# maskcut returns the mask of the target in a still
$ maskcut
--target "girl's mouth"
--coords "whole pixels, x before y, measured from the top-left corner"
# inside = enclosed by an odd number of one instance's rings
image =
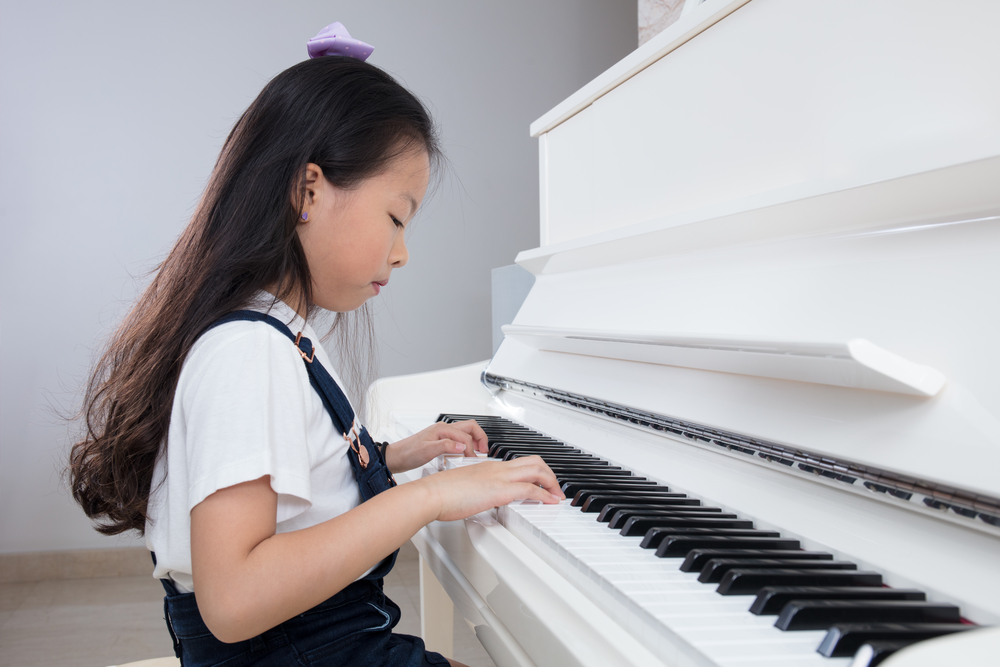
[[[381,288],[385,286],[388,282],[388,280],[384,281],[377,282],[373,281],[371,284],[373,287],[377,296],[380,292]]]

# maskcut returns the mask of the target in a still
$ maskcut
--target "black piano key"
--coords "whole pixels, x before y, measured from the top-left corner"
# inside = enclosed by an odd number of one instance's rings
[[[620,530],[620,534],[624,536],[644,536],[650,529],[657,528],[691,527],[708,528],[753,529],[752,521],[739,519],[736,515],[728,514],[708,514],[704,515],[684,513],[674,516],[665,513],[651,514],[642,514],[624,513],[618,512],[624,516],[619,520],[615,517],[609,524],[609,528]]]
[[[837,623],[862,623],[866,622],[907,623],[961,623],[959,607],[950,604],[921,601],[868,600],[792,600],[782,609],[774,626],[786,631],[826,629]]]
[[[537,454],[548,453],[577,454],[584,455],[582,451],[576,448],[551,442],[546,444],[527,442],[514,442],[504,439],[490,440],[488,452],[492,457],[501,458],[505,454],[512,451]]]
[[[537,454],[540,456],[544,454],[554,454],[578,456],[591,456],[573,447],[550,445],[515,444],[510,442],[497,441],[491,443],[488,451],[489,455],[495,458],[501,459],[512,452],[516,452],[520,454]]]
[[[735,548],[758,549],[793,550],[800,550],[800,544],[798,540],[780,538],[776,532],[770,532],[770,537],[711,535],[681,535],[677,534],[664,537],[657,547],[656,556],[667,558],[681,558],[686,556],[691,550],[699,548]]]
[[[709,560],[717,558],[749,559],[772,558],[803,560],[833,560],[832,554],[824,552],[810,551],[792,551],[749,549],[696,549],[689,553],[679,569],[685,572],[700,572]]]
[[[617,502],[640,503],[669,506],[677,505],[684,506],[700,506],[700,500],[687,497],[686,494],[665,492],[614,494],[590,493],[581,492],[578,496],[582,496],[582,501],[579,505],[575,504],[576,498],[574,498],[574,506],[580,506],[583,512],[599,512],[609,504]]]
[[[767,587],[760,590],[749,611],[756,615],[778,615],[787,603],[793,600],[860,600],[864,599],[879,600],[897,600],[926,601],[925,592],[913,589],[903,589],[864,587],[813,587],[781,586],[779,587]]]
[[[651,549],[656,548],[658,557],[675,557],[672,555],[668,556],[659,552],[667,541],[676,538],[712,538],[705,544],[688,548],[681,555],[686,556],[691,549],[703,547],[760,548],[772,548],[779,549],[783,547],[749,547],[740,542],[731,543],[726,540],[752,539],[757,540],[770,540],[781,539],[780,533],[776,531],[769,531],[753,529],[693,528],[654,528],[648,531],[640,543],[640,547]],[[671,554],[680,547],[671,547]]]
[[[543,456],[543,458],[550,467],[557,466],[582,470],[583,472],[592,471],[599,472],[605,470],[620,470],[620,468],[611,466],[605,461],[598,459],[575,459],[571,461],[553,459],[552,457],[547,457]],[[524,453],[513,457],[526,456]]]
[[[504,417],[488,415],[476,415],[452,413],[440,414],[437,420],[442,422],[451,423],[458,421],[476,420],[480,425],[493,423],[500,424],[508,424],[512,426],[520,426],[520,425]]]
[[[573,455],[574,458],[584,458],[589,456],[579,450],[568,447],[548,447],[542,448],[517,446],[506,443],[496,443],[491,445],[488,451],[489,455],[493,457],[502,459],[513,454],[532,455],[537,455],[541,456],[550,455]]]
[[[524,447],[539,446],[566,446],[565,443],[537,434],[529,432],[501,431],[493,430],[486,428],[484,432],[491,447],[500,444],[505,444],[509,446],[520,446]]]
[[[594,473],[576,473],[557,475],[563,478],[567,481],[574,481],[604,483],[615,483],[619,482],[630,483],[637,481],[641,481],[650,482],[647,478],[639,476],[608,475],[599,471]]]
[[[896,641],[873,641],[862,645],[854,655],[851,665],[851,667],[876,667],[891,655],[900,650],[917,642],[914,641],[898,640]]]
[[[553,472],[559,480],[580,479],[588,479],[604,481],[613,481],[619,479],[645,479],[645,478],[634,476],[629,471],[615,470],[605,470],[583,471],[576,469],[567,471],[550,466]]]
[[[588,455],[556,455],[548,453],[539,453],[526,452],[508,451],[502,456],[495,457],[504,460],[510,460],[530,456],[539,456],[548,463],[562,463],[579,464],[583,465],[588,463],[599,466],[605,466],[609,463]]]
[[[735,568],[726,573],[716,591],[722,595],[757,595],[762,588],[770,586],[873,586],[880,587],[883,579],[879,573],[864,571],[811,570],[783,569],[745,569]]]
[[[552,442],[556,439],[544,435],[536,431],[530,429],[510,427],[503,426],[481,425],[481,427],[486,434],[490,436],[501,437],[509,437],[517,439],[522,438],[530,438],[535,440]]]
[[[612,503],[604,506],[597,518],[598,522],[610,522],[615,521],[620,527],[628,517],[633,515],[654,513],[657,515],[665,513],[672,515],[679,513],[689,514],[694,513],[700,513],[722,517],[721,508],[707,507],[696,505],[660,504],[645,503],[641,504],[626,504]],[[736,515],[724,515],[730,518],[736,518]]]
[[[906,641],[915,642],[964,631],[978,627],[964,624],[915,624],[893,623],[848,623],[832,625],[816,651],[827,657],[852,657],[862,645],[874,641]]]
[[[663,541],[672,537],[685,536],[709,536],[721,538],[735,538],[739,537],[756,538],[780,538],[780,534],[776,531],[769,531],[758,529],[746,529],[697,527],[687,528],[656,526],[647,531],[640,543],[640,548],[651,549],[659,548]],[[709,546],[726,546],[718,543]]]
[[[619,468],[610,466],[608,462],[597,459],[575,459],[571,461],[559,460],[544,456],[542,457],[550,467],[557,466],[582,470],[599,472],[605,470],[614,470]],[[517,454],[511,458],[526,456],[528,454]]]
[[[815,561],[773,558],[769,559],[726,559],[720,558],[710,560],[701,571],[698,580],[703,583],[718,583],[729,570],[737,568],[770,569],[784,569],[793,568],[799,570],[807,569],[848,570],[857,570],[857,565],[851,562],[830,560]]]
[[[602,474],[613,473],[623,475],[633,475],[632,471],[623,469],[619,466],[603,465],[595,465],[587,463],[580,464],[576,463],[569,464],[565,463],[556,463],[549,466],[555,472],[573,472]]]
[[[500,434],[487,432],[487,441],[491,449],[499,446],[524,448],[526,449],[538,447],[569,447],[558,441],[546,438],[530,435],[525,435],[519,436],[507,433]]]
[[[644,535],[650,530],[656,528],[681,528],[685,527],[694,528],[747,529],[753,529],[753,522],[748,520],[742,520],[734,518],[704,518],[687,516],[683,517],[651,516],[639,515],[628,518],[619,533],[624,536],[633,536]]]
[[[568,459],[564,457],[557,457],[546,454],[538,455],[548,465],[557,464],[565,464],[570,463],[574,465],[586,465],[590,464],[597,468],[607,467],[607,463],[596,459],[579,459],[581,458]],[[504,457],[496,457],[506,461],[533,456],[533,454],[526,453],[508,452]]]
[[[526,437],[505,439],[501,436],[498,436],[491,445],[491,449],[514,449],[520,451],[557,451],[579,453],[583,450],[564,443],[548,439],[543,439],[534,437],[528,438]]]
[[[654,490],[668,491],[667,487],[662,486],[655,482],[646,481],[628,482],[623,482],[605,483],[590,483],[584,482],[563,484],[561,489],[567,497],[574,496],[579,492],[583,490],[605,491]]]

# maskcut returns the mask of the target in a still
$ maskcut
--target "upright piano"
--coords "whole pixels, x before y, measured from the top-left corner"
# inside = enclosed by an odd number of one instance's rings
[[[540,149],[540,247],[519,253],[516,262],[536,276],[534,285],[491,361],[380,381],[369,392],[369,426],[380,440],[404,437],[440,419],[477,418],[489,430],[495,456],[543,455],[558,472],[571,497],[556,507],[517,501],[463,521],[430,524],[414,538],[423,560],[498,665],[828,666],[1000,664],[1000,542],[1000,42],[1000,4],[990,0],[688,0],[681,19],[531,125]],[[401,482],[474,460],[444,458],[401,477]]]

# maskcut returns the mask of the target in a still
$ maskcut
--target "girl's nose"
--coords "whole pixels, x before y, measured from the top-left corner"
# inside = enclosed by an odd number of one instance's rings
[[[408,251],[405,244],[405,236],[401,229],[395,239],[389,257],[389,263],[394,268],[399,268],[405,265],[408,260]]]

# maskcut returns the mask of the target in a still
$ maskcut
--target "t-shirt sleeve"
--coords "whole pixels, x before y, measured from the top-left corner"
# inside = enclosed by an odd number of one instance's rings
[[[232,323],[209,332],[190,353],[179,381],[175,402],[180,401],[189,480],[188,511],[218,490],[269,475],[271,487],[279,496],[279,522],[292,518],[310,507],[309,400],[313,391],[301,359],[291,342],[269,326],[256,323]]]

